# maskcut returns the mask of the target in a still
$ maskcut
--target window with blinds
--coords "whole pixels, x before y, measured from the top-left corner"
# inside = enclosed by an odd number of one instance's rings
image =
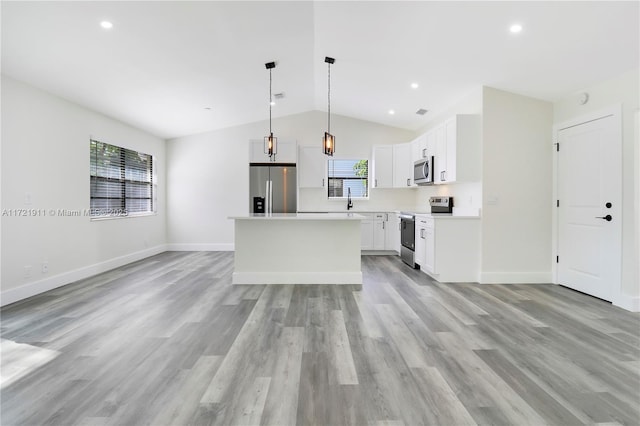
[[[368,160],[358,160],[330,159],[328,162],[328,198],[342,198],[347,197],[350,188],[352,198],[368,198]]]
[[[150,213],[154,213],[153,159],[151,155],[90,139],[90,217],[108,217],[123,216]]]

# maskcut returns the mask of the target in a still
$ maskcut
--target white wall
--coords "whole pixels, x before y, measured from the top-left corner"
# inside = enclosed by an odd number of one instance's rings
[[[622,244],[622,274],[621,293],[624,300],[614,302],[628,309],[640,311],[640,278],[638,274],[638,264],[640,256],[635,247],[634,239],[637,232],[638,221],[634,206],[634,198],[638,196],[636,186],[640,184],[638,177],[638,143],[634,135],[634,116],[640,107],[640,69],[636,68],[617,77],[579,91],[589,93],[589,101],[581,106],[578,101],[578,94],[554,103],[554,123],[559,124],[585,115],[613,105],[622,104],[622,152],[623,156],[622,161],[623,180],[622,185],[623,203]]]
[[[471,211],[478,211],[482,205],[482,186],[480,182],[459,182],[451,184],[443,185],[422,186],[417,189],[417,209],[423,211],[429,211],[429,197],[436,196],[453,196],[456,209]],[[426,133],[453,116],[459,114],[482,114],[482,87],[479,86],[467,95],[456,102],[449,108],[431,119],[428,124],[419,130],[416,134],[416,136]]]
[[[233,222],[227,217],[249,214],[249,184],[248,179],[249,139],[262,139],[268,129],[268,120],[170,140],[167,145],[167,156],[168,240],[172,249],[232,250],[234,241]],[[332,133],[337,137],[335,158],[370,158],[373,145],[407,142],[413,138],[413,132],[332,114]],[[273,120],[273,132],[281,140],[296,140],[299,145],[320,146],[326,125],[326,112],[312,111]],[[373,189],[369,201],[354,200],[355,210],[394,210],[398,208],[415,208],[415,190],[385,190]],[[326,211],[344,209],[347,205],[342,201],[327,201],[323,190],[300,189],[298,204],[300,210]]]
[[[552,152],[551,133],[553,112],[551,103],[486,87],[483,91],[483,170],[482,191],[483,197],[481,283],[522,283],[551,282],[551,217],[550,204],[552,200]]]
[[[30,208],[45,210],[46,216],[20,217],[2,215],[2,303],[6,304],[31,295],[164,250],[166,241],[165,206],[165,144],[163,140],[2,75],[2,211]],[[158,179],[158,214],[153,216],[97,221],[91,221],[88,216],[74,217],[51,216],[49,209],[83,210],[89,207],[89,135],[104,141],[154,155]],[[46,261],[50,270],[46,273],[42,273],[42,264]],[[25,277],[25,266],[31,266],[31,277]],[[26,193],[30,194],[31,204],[25,204]]]

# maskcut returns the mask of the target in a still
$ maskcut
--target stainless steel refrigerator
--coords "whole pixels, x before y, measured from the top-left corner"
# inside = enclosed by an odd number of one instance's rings
[[[295,164],[280,164],[266,165],[262,163],[258,164],[250,164],[250,193],[249,204],[251,213],[295,213],[297,209],[296,182],[297,180]]]

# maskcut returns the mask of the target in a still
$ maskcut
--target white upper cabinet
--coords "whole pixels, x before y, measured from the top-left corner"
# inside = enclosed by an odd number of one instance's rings
[[[441,125],[434,130],[435,138],[435,144],[434,183],[446,183],[447,155],[447,150],[445,134],[445,126]]]
[[[324,188],[326,184],[326,160],[327,156],[323,153],[320,146],[299,146],[299,153],[298,169],[299,185],[300,188]]]
[[[393,146],[374,146],[373,151],[373,177],[372,188],[392,188],[394,182],[393,177]]]
[[[422,159],[427,158],[428,155],[427,150],[427,134],[422,135],[411,142],[411,161],[414,162],[418,161]]]
[[[411,143],[405,143],[401,144],[393,145],[393,188],[406,188],[415,186],[413,182],[413,162],[411,156]]]
[[[439,183],[446,183],[459,181],[480,181],[481,159],[481,120],[479,115],[457,115],[445,122],[435,130],[436,134],[436,152],[434,182]]]
[[[435,131],[431,131],[425,135],[424,142],[425,140],[425,151],[426,155],[425,158],[428,157],[437,155],[436,154],[436,135]]]
[[[260,140],[250,140],[250,156],[249,163],[266,163],[270,162],[281,163],[297,163],[297,143],[294,141],[285,141],[277,140],[277,151],[274,159],[270,159],[268,155],[264,153],[264,142],[261,138]]]

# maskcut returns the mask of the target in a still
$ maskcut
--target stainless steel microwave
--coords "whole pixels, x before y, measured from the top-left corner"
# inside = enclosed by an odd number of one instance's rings
[[[427,156],[426,158],[418,160],[414,164],[414,183],[418,185],[429,185],[433,184],[433,176],[434,156]]]

